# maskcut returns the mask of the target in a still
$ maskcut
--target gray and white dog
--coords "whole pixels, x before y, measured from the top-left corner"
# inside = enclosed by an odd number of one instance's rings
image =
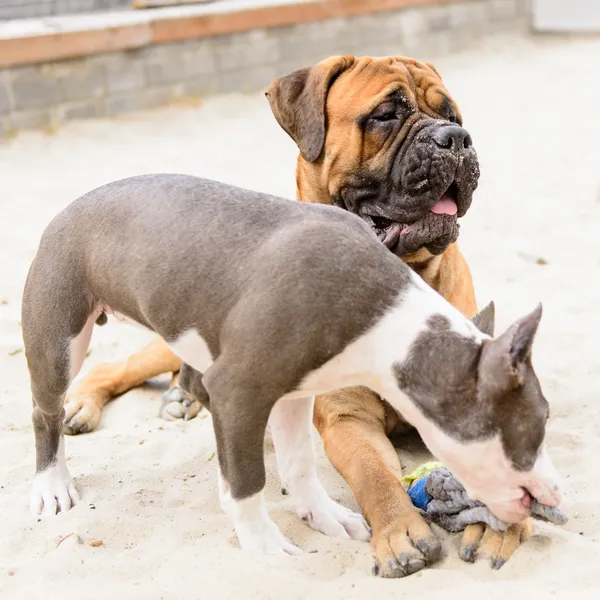
[[[66,465],[62,426],[64,393],[82,365],[95,323],[104,323],[107,313],[139,324],[160,334],[183,361],[180,384],[211,410],[217,443],[221,504],[233,521],[241,547],[268,553],[299,553],[270,519],[263,496],[265,477],[263,442],[267,423],[271,428],[280,476],[296,502],[297,510],[316,529],[333,536],[342,529],[355,539],[369,539],[368,527],[362,518],[331,500],[317,477],[311,434],[313,395],[350,386],[368,386],[383,397],[417,429],[430,450],[454,472],[472,497],[484,501],[498,518],[513,523],[528,516],[532,497],[551,507],[560,504],[557,476],[543,447],[548,407],[530,361],[531,346],[541,315],[541,307],[512,325],[501,337],[492,340],[493,310],[485,309],[471,323],[381,244],[369,226],[358,217],[334,207],[297,203],[187,175],[155,174],[116,181],[83,195],[55,217],[44,233],[26,281],[22,309],[22,327],[31,382],[37,466],[30,509],[45,515],[67,510],[79,499]]]

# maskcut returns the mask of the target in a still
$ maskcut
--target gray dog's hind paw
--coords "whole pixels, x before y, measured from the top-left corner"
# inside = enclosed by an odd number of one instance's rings
[[[162,405],[160,411],[160,417],[166,420],[171,420],[182,419],[187,421],[196,417],[203,406],[196,399],[178,386],[174,386],[165,392],[162,399]]]

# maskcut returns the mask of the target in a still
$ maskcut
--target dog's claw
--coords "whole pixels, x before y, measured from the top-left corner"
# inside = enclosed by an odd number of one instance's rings
[[[398,578],[408,576],[421,570],[439,558],[441,551],[441,542],[435,536],[419,514],[415,511],[398,520],[383,531],[376,532],[375,538],[372,543],[375,556],[375,565],[373,569],[373,574],[385,578]]]
[[[474,555],[473,548],[471,545],[467,545],[460,553],[460,557],[463,561],[468,562],[474,562]]]
[[[432,562],[436,561],[439,557],[441,553],[441,543],[439,539],[432,535],[426,539],[419,539],[416,544],[417,549],[424,555],[428,562]]]

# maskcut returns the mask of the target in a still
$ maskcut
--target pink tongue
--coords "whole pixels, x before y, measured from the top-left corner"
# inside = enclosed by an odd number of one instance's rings
[[[431,209],[431,213],[440,214],[455,215],[457,212],[457,207],[456,203],[452,198],[445,194]]]

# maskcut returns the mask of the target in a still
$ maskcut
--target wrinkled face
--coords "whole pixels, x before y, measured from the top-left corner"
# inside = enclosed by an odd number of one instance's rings
[[[479,176],[478,160],[470,135],[462,126],[462,116],[437,73],[430,67],[413,59],[388,57],[379,59],[361,58],[350,68],[343,71],[330,87],[326,103],[327,129],[322,169],[327,173],[329,192],[335,204],[359,215],[372,226],[383,243],[400,257],[424,247],[434,254],[439,254],[458,237],[458,219],[468,211]]]
[[[312,67],[300,70],[275,80],[266,93],[275,117],[281,126],[297,144],[301,154],[298,167],[299,199],[308,202],[332,203],[357,214],[371,225],[382,242],[400,257],[424,247],[435,255],[441,252],[459,236],[457,219],[467,213],[479,176],[478,160],[470,136],[463,127],[459,110],[433,67],[410,58],[394,57],[376,58],[347,55],[331,57]]]

